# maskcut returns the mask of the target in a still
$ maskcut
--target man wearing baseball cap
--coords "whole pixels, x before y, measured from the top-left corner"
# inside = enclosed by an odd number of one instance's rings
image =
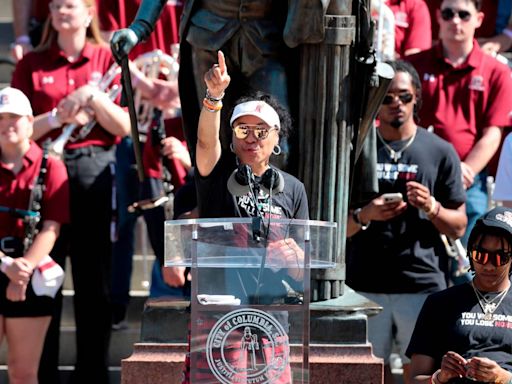
[[[512,208],[496,207],[479,218],[471,232],[468,243],[468,255],[474,274],[473,280],[431,295],[426,301],[419,316],[407,353],[411,358],[411,376],[414,382],[429,380],[433,384],[456,383],[512,383],[512,332],[512,296],[510,279],[512,254]]]
[[[68,200],[68,180],[65,166],[60,160],[44,157],[42,149],[30,139],[33,131],[33,118],[31,105],[27,97],[18,89],[8,87],[0,90],[0,306],[0,343],[4,336],[9,340],[8,353],[8,373],[10,382],[37,382],[37,370],[45,336],[55,305],[55,299],[49,295],[49,290],[42,291],[31,282],[33,273],[42,265],[41,260],[48,260],[50,253],[59,234],[61,224],[69,221]],[[56,278],[55,269],[45,271],[40,270],[36,273],[43,273],[44,280],[39,279],[39,283],[46,284],[47,277]],[[63,273],[59,272],[61,282]]]

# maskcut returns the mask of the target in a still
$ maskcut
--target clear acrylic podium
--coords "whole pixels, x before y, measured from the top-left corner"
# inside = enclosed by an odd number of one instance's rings
[[[174,220],[165,222],[165,266],[190,266],[192,279],[191,300],[190,378],[192,383],[234,383],[255,384],[278,383],[308,383],[310,269],[331,268],[335,266],[337,228],[335,223],[315,221],[274,219],[229,218],[221,219]]]

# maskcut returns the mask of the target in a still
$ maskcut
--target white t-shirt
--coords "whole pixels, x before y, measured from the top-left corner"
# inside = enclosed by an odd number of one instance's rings
[[[512,133],[507,135],[507,136],[503,144],[500,156],[499,163],[497,171],[495,187],[493,197],[494,200],[499,201],[512,201]]]

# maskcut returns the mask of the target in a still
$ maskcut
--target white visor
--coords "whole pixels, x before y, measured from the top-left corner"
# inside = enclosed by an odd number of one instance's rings
[[[234,109],[233,113],[230,120],[230,125],[233,126],[234,121],[240,117],[245,116],[256,116],[262,120],[271,127],[276,127],[280,130],[280,122],[279,117],[275,109],[265,102],[260,100],[255,100],[238,104]]]

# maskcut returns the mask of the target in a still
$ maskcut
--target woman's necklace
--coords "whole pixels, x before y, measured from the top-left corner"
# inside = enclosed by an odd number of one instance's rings
[[[376,130],[378,138],[388,151],[391,158],[395,163],[399,161],[402,156],[403,151],[409,147],[413,142],[415,138],[417,131],[417,129],[414,133],[410,138],[404,145],[400,150],[396,151],[385,141],[378,130]]]
[[[484,313],[484,320],[488,321],[492,320],[492,316],[501,303],[505,297],[507,293],[510,288],[510,285],[506,290],[499,292],[493,299],[488,299],[477,289],[472,280],[471,284],[481,308]]]

